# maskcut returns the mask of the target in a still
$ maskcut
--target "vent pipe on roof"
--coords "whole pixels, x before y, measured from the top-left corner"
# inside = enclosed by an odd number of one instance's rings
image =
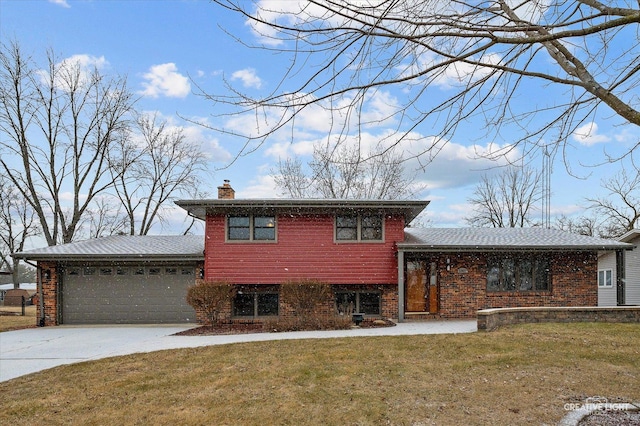
[[[230,181],[225,179],[223,184],[222,186],[218,186],[218,199],[234,199],[235,197],[235,190],[231,187],[230,182]]]

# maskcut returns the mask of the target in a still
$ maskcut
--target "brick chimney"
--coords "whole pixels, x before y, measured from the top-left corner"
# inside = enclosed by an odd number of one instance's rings
[[[230,182],[229,180],[224,180],[224,184],[222,186],[218,186],[218,199],[234,199],[235,197],[235,190],[231,187]]]

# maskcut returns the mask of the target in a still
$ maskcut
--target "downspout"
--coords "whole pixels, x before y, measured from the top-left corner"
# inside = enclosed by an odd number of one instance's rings
[[[398,322],[404,322],[404,301],[405,297],[404,282],[404,251],[398,250],[397,254],[398,270]]]
[[[625,272],[625,256],[623,250],[616,250],[615,254],[616,262],[616,297],[618,306],[622,306],[626,304],[626,290],[625,285],[626,281]]]

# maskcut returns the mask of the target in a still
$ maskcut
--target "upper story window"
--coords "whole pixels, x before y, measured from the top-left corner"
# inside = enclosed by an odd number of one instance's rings
[[[336,223],[335,235],[337,241],[383,241],[383,220],[381,215],[340,215],[336,217]]]
[[[275,241],[276,237],[276,221],[274,216],[262,216],[247,215],[243,216],[229,216],[227,219],[227,239],[231,241]]]
[[[547,255],[526,255],[516,256],[492,256],[488,259],[487,284],[487,291],[543,291],[550,290],[550,261]]]

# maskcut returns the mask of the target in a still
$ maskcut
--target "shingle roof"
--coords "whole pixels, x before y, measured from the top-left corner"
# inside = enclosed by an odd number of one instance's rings
[[[149,259],[164,260],[204,260],[204,235],[165,235],[163,236],[111,236],[30,250],[13,254],[16,258],[39,260],[53,260],[108,259],[145,260]]]
[[[476,251],[497,250],[532,250],[536,249],[545,250],[574,250],[578,249],[589,250],[602,250],[631,249],[632,245],[617,241],[585,236],[552,229],[540,228],[406,228],[405,233],[405,240],[397,245],[400,249],[435,250],[472,250]]]

